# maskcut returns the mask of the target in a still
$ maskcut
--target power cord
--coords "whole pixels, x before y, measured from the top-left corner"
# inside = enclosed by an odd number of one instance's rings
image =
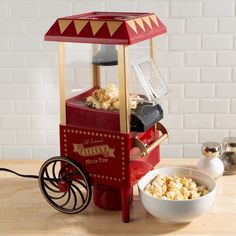
[[[32,178],[37,179],[40,177],[37,175],[28,175],[20,174],[12,170],[5,168],[0,168],[0,172],[1,171],[9,172],[21,177],[28,178]]]

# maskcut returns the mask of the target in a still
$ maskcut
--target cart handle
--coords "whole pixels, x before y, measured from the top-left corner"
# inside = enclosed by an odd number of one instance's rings
[[[164,140],[168,138],[169,135],[166,129],[161,123],[157,122],[155,125],[155,132],[157,131],[161,131],[162,135],[155,141],[150,145],[148,145],[143,142],[137,137],[133,138],[133,145],[134,147],[138,147],[141,151],[141,157],[147,156],[150,152],[163,142]]]

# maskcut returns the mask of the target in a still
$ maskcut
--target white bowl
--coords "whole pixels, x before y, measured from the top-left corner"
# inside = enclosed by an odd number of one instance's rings
[[[216,181],[206,174],[198,170],[188,168],[176,167],[166,167],[164,168],[158,168],[153,170],[149,172],[143,177],[142,177],[138,183],[139,192],[142,204],[147,211],[152,215],[156,217],[169,222],[178,223],[185,223],[190,222],[207,211],[212,205],[215,199],[216,193]],[[207,186],[209,193],[197,199],[183,200],[170,200],[160,199],[153,197],[145,192],[144,193],[144,189],[149,182],[159,174],[173,176],[175,175],[180,176],[190,177],[199,184]]]

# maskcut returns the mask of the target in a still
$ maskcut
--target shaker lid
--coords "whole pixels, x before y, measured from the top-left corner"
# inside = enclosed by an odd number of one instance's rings
[[[227,151],[229,151],[236,152],[236,137],[226,137],[223,141],[223,149]]]
[[[202,149],[202,154],[206,157],[218,157],[220,155],[221,151],[221,147],[219,143],[213,142],[205,142],[204,144],[203,142]]]

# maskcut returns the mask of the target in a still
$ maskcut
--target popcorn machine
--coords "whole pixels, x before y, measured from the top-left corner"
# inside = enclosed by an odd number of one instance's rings
[[[159,122],[163,117],[162,107],[158,103],[158,98],[168,91],[156,65],[156,36],[166,32],[166,28],[160,20],[153,13],[109,12],[90,12],[84,14],[76,15],[57,19],[45,36],[45,40],[59,42],[59,76],[60,98],[60,156],[50,158],[42,165],[39,175],[39,183],[42,194],[50,205],[63,213],[76,213],[86,209],[92,197],[96,206],[110,210],[122,209],[122,218],[125,223],[130,221],[130,206],[132,202],[132,189],[139,179],[156,165],[160,159],[159,145],[168,137],[167,129]],[[135,53],[139,52],[138,48],[133,48],[136,59],[131,65],[128,59],[129,48],[145,40],[149,42],[148,59],[142,60]],[[134,92],[133,87],[138,87],[142,89]],[[69,81],[69,90],[64,84]],[[132,68],[134,78],[130,77]],[[86,57],[87,63],[83,61]],[[111,79],[112,83],[108,83]]]

